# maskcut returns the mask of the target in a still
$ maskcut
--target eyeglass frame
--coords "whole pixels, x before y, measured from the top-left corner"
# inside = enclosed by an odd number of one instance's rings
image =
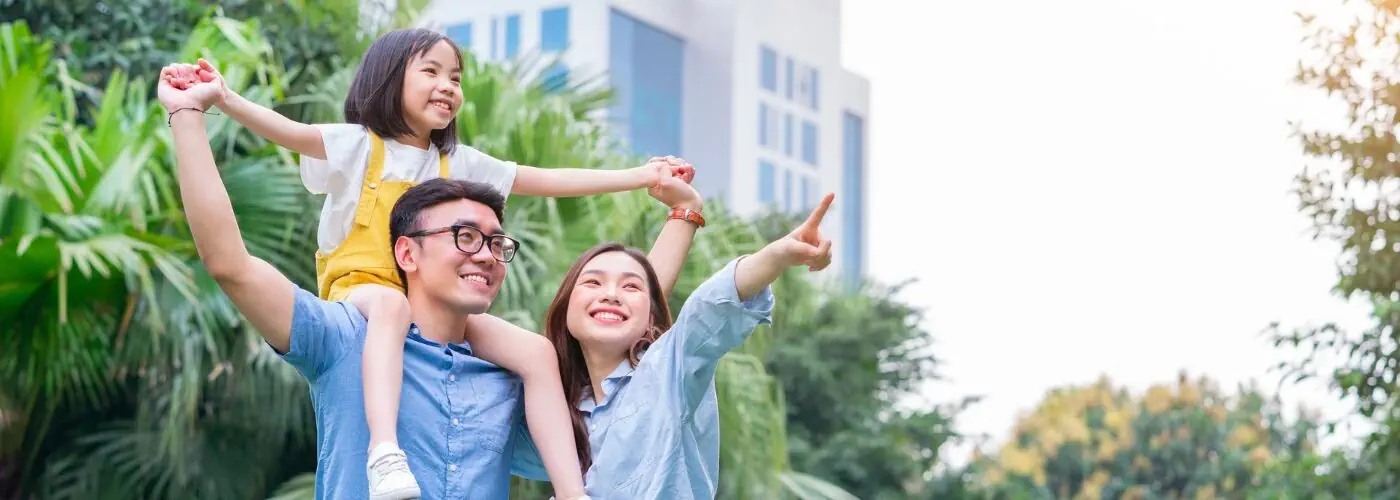
[[[452,233],[454,245],[459,251],[467,255],[473,255],[480,251],[482,247],[497,239],[508,240],[514,244],[515,250],[508,259],[499,258],[493,251],[487,250],[493,258],[502,263],[507,263],[513,260],[520,247],[520,241],[503,234],[488,234],[474,225],[462,223],[447,226],[417,231],[403,235],[412,238],[419,238],[448,232]],[[470,229],[481,235],[480,244],[473,251],[467,251],[460,246],[460,234],[463,229]]]

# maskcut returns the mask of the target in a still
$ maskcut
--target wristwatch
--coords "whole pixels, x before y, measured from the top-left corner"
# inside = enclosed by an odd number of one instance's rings
[[[685,220],[694,224],[699,228],[703,228],[706,224],[706,220],[700,212],[688,208],[672,207],[666,220],[677,219]]]

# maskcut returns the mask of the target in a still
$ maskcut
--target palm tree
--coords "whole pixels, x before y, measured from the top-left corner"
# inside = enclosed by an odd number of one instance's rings
[[[100,408],[112,402],[112,372],[118,365],[113,354],[139,341],[131,332],[160,332],[171,326],[161,321],[171,298],[193,299],[196,290],[192,275],[179,256],[182,244],[157,232],[171,221],[166,198],[161,190],[166,172],[144,168],[158,147],[153,130],[159,119],[140,93],[119,74],[110,81],[92,127],[73,126],[75,88],[63,65],[48,67],[50,47],[31,37],[25,24],[5,25],[0,33],[5,56],[0,73],[0,103],[12,116],[5,120],[4,172],[0,177],[0,206],[4,207],[2,246],[0,320],[11,327],[3,342],[7,355],[0,364],[6,398],[14,402],[15,420],[25,423],[20,449],[31,451],[25,456],[11,456],[23,470],[32,470],[38,451],[64,407],[81,406]],[[58,80],[56,88],[44,84],[46,77]]]

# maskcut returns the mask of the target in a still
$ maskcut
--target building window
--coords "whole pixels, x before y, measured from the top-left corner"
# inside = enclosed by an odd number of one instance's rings
[[[491,22],[490,43],[490,59],[499,59],[501,46],[499,36],[499,18],[493,18]]]
[[[792,100],[794,96],[794,90],[795,68],[793,59],[789,57],[785,59],[785,91],[784,91],[786,99]]]
[[[810,86],[809,79],[810,75],[804,66],[796,76],[797,84],[796,95],[799,101],[805,103],[808,95]]]
[[[819,72],[816,68],[810,67],[803,67],[798,69],[797,86],[796,98],[804,106],[814,110],[819,110]]]
[[[799,197],[801,211],[809,211],[815,208],[816,199],[816,191],[813,180],[805,176],[801,178]]]
[[[570,11],[568,6],[548,9],[541,12],[540,21],[541,50],[547,52],[558,52],[563,51],[567,48],[570,38],[569,24],[570,18]]]
[[[681,140],[682,104],[684,73],[684,45],[681,39],[616,10],[610,12],[609,43],[609,82],[615,94],[609,115],[617,118],[612,121],[613,132],[630,144],[633,153],[643,157],[671,155],[683,155]]]
[[[862,277],[864,260],[863,253],[865,232],[863,225],[865,167],[864,133],[863,118],[846,111],[844,119],[842,186],[843,190],[842,197],[845,201],[842,206],[843,236],[843,274],[850,284],[857,284]]]
[[[760,83],[762,88],[771,92],[777,92],[777,55],[773,50],[765,46],[761,47],[760,68]]]
[[[506,18],[505,27],[505,52],[504,57],[508,59],[515,57],[518,52],[520,41],[520,15],[511,15]]]
[[[767,105],[760,101],[758,110],[759,112],[758,128],[759,136],[758,141],[760,146],[767,147],[769,144],[768,129],[769,131],[768,118],[769,113]]]
[[[472,44],[473,30],[471,22],[466,22],[446,27],[446,35],[463,50],[470,50]]]
[[[779,149],[780,145],[780,117],[776,108],[760,101],[759,106],[759,115],[758,124],[759,134],[758,141],[761,147],[775,151]]]
[[[773,164],[766,161],[760,160],[758,171],[758,198],[760,203],[766,205],[773,205],[775,202],[775,168]]]
[[[793,211],[793,205],[794,199],[792,195],[793,191],[793,177],[791,169],[784,169],[784,190],[783,201],[784,211],[789,212]]]
[[[784,131],[784,144],[783,142],[784,154],[788,157],[792,157],[794,151],[793,144],[794,131],[793,118],[792,113],[787,113],[784,117],[783,127]]]
[[[815,124],[809,121],[804,120],[802,124],[802,161],[811,165],[818,165],[818,158],[817,129]]]

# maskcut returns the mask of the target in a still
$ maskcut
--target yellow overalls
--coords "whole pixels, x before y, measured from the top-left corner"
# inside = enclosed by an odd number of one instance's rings
[[[417,182],[409,181],[386,181],[382,179],[384,156],[384,142],[378,135],[370,131],[371,151],[368,166],[354,216],[354,222],[344,241],[328,254],[317,250],[316,257],[318,287],[321,298],[333,301],[344,300],[354,286],[365,284],[377,284],[392,287],[402,292],[404,288],[397,273],[391,245],[388,224],[392,209],[397,200]],[[448,157],[440,153],[439,176],[445,178],[449,176]]]

